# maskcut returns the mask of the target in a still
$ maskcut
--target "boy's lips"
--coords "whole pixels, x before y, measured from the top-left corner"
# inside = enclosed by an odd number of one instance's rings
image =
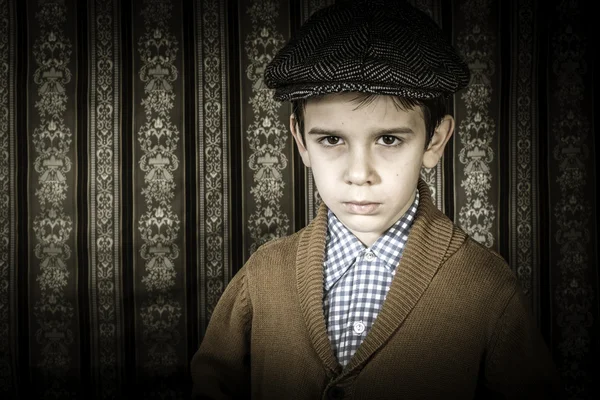
[[[343,203],[348,212],[352,214],[368,215],[373,213],[377,210],[381,203],[368,202],[364,201],[351,201],[349,202],[345,202]]]

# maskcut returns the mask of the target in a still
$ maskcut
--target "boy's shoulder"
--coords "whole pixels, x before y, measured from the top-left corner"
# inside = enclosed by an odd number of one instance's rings
[[[450,264],[464,271],[471,271],[483,269],[492,269],[501,274],[506,274],[510,275],[512,272],[508,263],[499,253],[481,243],[448,216],[438,209],[431,202],[429,196],[423,196],[423,185],[421,182],[419,188],[421,193],[421,197],[424,197],[422,214],[427,216],[426,228],[418,234],[418,240],[425,241],[430,241],[434,238],[441,242],[448,240],[448,244],[441,262],[444,264]],[[428,246],[420,246],[423,248],[428,248]]]
[[[272,239],[261,245],[252,254],[244,265],[244,269],[249,270],[248,273],[259,273],[266,268],[270,270],[272,268],[282,266],[294,267],[299,239],[307,227],[291,234],[277,238]]]
[[[507,262],[496,250],[487,247],[483,244],[472,237],[467,235],[465,242],[466,249],[470,252],[472,252],[474,257],[479,260],[488,262],[495,265],[501,265],[504,267],[509,267]]]
[[[456,273],[464,274],[469,279],[475,279],[478,277],[491,284],[513,286],[518,284],[518,280],[516,274],[503,256],[493,249],[485,246],[463,231],[464,241],[460,247],[446,262],[452,266]]]
[[[300,236],[306,228],[302,228],[302,229],[296,232],[280,237],[274,238],[266,242],[258,247],[256,251],[253,255],[260,256],[266,256],[273,252],[286,251],[291,248],[296,247]]]

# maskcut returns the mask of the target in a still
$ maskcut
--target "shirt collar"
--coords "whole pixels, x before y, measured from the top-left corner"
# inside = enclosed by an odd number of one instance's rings
[[[361,243],[335,215],[332,211],[328,209],[328,227],[326,239],[326,254],[324,268],[325,290],[329,290],[345,273],[360,255],[368,249],[365,245]],[[414,220],[419,202],[419,192],[416,191],[415,199],[405,214],[376,240],[374,244],[370,247],[370,251],[392,271],[396,269],[400,261],[404,247],[406,243],[410,229]]]

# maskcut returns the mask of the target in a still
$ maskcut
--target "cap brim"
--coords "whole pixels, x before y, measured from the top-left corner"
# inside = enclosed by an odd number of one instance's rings
[[[392,85],[347,82],[341,83],[333,82],[325,84],[318,84],[312,83],[288,85],[276,88],[274,94],[274,99],[278,101],[291,101],[298,100],[335,93],[350,92],[357,92],[373,94],[388,95],[418,99],[429,99],[448,94],[444,92],[403,87],[396,87]]]

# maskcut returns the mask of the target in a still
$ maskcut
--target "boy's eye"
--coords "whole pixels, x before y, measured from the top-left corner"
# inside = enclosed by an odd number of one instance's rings
[[[331,146],[340,144],[342,140],[341,139],[340,137],[334,136],[327,136],[320,139],[319,140],[320,143]]]
[[[394,136],[384,135],[379,138],[379,142],[384,145],[388,146],[392,146],[401,144],[402,141],[398,138]]]

